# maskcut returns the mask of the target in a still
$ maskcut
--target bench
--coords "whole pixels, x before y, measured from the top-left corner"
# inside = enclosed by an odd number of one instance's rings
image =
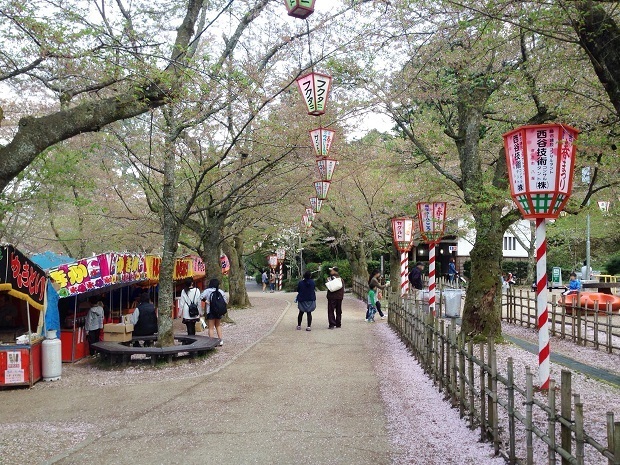
[[[132,338],[132,340],[124,343],[118,342],[100,341],[95,343],[91,346],[96,352],[101,354],[102,358],[113,364],[119,359],[124,367],[130,361],[132,355],[148,355],[151,361],[151,365],[154,366],[159,358],[165,358],[170,363],[174,356],[183,353],[188,353],[191,358],[204,354],[218,347],[219,343],[219,339],[203,336],[191,335],[174,335],[175,340],[180,342],[184,345],[178,345],[167,347],[134,347],[132,343],[142,341],[156,341],[158,336],[143,336]]]

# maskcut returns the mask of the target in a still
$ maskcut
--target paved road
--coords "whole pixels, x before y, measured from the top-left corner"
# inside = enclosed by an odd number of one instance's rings
[[[285,311],[279,324],[257,344],[216,373],[195,378],[121,387],[100,387],[85,389],[26,390],[13,394],[11,404],[2,406],[4,418],[19,418],[24,422],[35,422],[43,417],[50,422],[73,421],[96,425],[97,429],[71,450],[57,451],[56,457],[45,463],[64,464],[205,464],[390,464],[391,447],[387,436],[384,411],[378,391],[378,381],[366,351],[366,339],[372,336],[365,326],[360,308],[352,299],[344,303],[343,329],[327,330],[325,297],[319,297],[313,332],[295,331],[297,310],[285,300],[292,300],[292,294],[277,294]],[[254,299],[260,298],[260,293],[254,293]]]

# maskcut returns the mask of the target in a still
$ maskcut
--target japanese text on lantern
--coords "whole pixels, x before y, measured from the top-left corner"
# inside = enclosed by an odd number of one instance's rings
[[[525,173],[523,155],[523,143],[522,134],[520,131],[515,133],[512,137],[511,143],[508,147],[509,155],[513,168],[511,172],[512,174],[512,179],[513,189],[515,193],[521,193],[525,191]]]
[[[528,148],[530,154],[529,161],[529,186],[531,191],[548,191],[553,187],[556,173],[555,158],[553,155],[554,147],[557,143],[557,136],[553,128],[533,128],[527,130],[529,134],[527,135],[528,144],[532,144]]]
[[[423,222],[422,220],[423,230],[425,232],[433,232],[433,222],[431,210],[431,204],[425,203],[427,204],[423,204],[423,208],[422,212],[423,216]]]
[[[569,131],[563,129],[562,140],[562,146],[559,171],[559,178],[558,189],[560,193],[569,194],[570,186],[569,172],[570,170],[573,154],[574,135]]]

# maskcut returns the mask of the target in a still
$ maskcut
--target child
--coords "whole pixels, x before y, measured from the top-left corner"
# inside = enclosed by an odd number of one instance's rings
[[[566,290],[563,294],[564,295],[574,294],[579,292],[580,291],[582,286],[580,281],[577,277],[575,272],[572,272],[570,275],[568,286]]]
[[[375,322],[374,317],[377,310],[376,304],[377,300],[376,301],[377,296],[376,287],[373,283],[369,288],[368,297],[368,304],[366,316],[366,322]]]

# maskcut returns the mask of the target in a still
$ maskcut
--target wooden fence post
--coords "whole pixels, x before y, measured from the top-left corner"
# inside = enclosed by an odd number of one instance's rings
[[[456,406],[457,398],[457,351],[456,330],[456,326],[454,320],[450,325],[450,341],[451,363],[451,385],[450,385],[452,393],[452,404]]]
[[[468,368],[469,390],[469,402],[470,422],[470,426],[473,430],[474,427],[475,413],[475,382],[474,378],[473,345],[473,341],[470,339],[468,342]]]
[[[439,386],[441,392],[446,387],[445,372],[445,348],[444,344],[445,338],[445,320],[441,320],[440,328],[439,343],[439,377],[440,381]]]
[[[515,417],[515,399],[513,358],[509,356],[507,364],[507,378],[508,412],[509,438],[509,457],[508,455],[509,465],[516,465],[517,462],[515,449],[516,449]]]
[[[571,372],[567,370],[562,370],[561,375],[561,383],[560,400],[561,404],[560,409],[560,413],[563,418],[568,421],[572,421],[572,395],[571,376]],[[570,454],[572,448],[571,429],[563,424],[561,426],[561,447]],[[562,457],[562,465],[570,465],[570,462],[566,459]]]
[[[526,420],[525,424],[526,438],[526,465],[533,465],[533,433],[532,429],[533,415],[533,374],[528,366],[526,369]]]
[[[465,334],[461,333],[458,338],[459,342],[458,346],[459,358],[458,368],[459,382],[459,400],[460,418],[463,418],[465,414],[466,395],[465,370]]]
[[[500,447],[498,409],[497,367],[496,356],[496,351],[494,345],[494,340],[491,338],[489,342],[489,364],[491,372],[489,377],[490,381],[490,387],[491,397],[490,406],[489,410],[490,416],[489,422],[492,428],[492,432],[494,449],[496,455],[499,455]]]
[[[607,412],[607,448],[611,453],[615,455],[614,436],[614,412]],[[608,465],[614,465],[615,460],[611,459],[608,459]]]
[[[480,343],[479,348],[480,346],[480,405],[481,403],[480,412],[481,441],[485,441],[487,436],[486,423],[486,404],[485,381],[484,354],[485,354],[484,343]]]
[[[555,384],[555,380],[550,379],[548,393],[548,406],[549,410],[548,417],[548,434],[550,441],[548,452],[548,461],[549,465],[556,465],[556,455],[555,451],[556,443],[556,403]]]
[[[584,449],[585,445],[583,409],[583,403],[581,403],[579,394],[574,394],[575,402],[575,435],[576,443],[575,454],[577,461],[577,465],[584,465]]]
[[[614,425],[614,465],[620,465],[620,422],[615,422]]]

